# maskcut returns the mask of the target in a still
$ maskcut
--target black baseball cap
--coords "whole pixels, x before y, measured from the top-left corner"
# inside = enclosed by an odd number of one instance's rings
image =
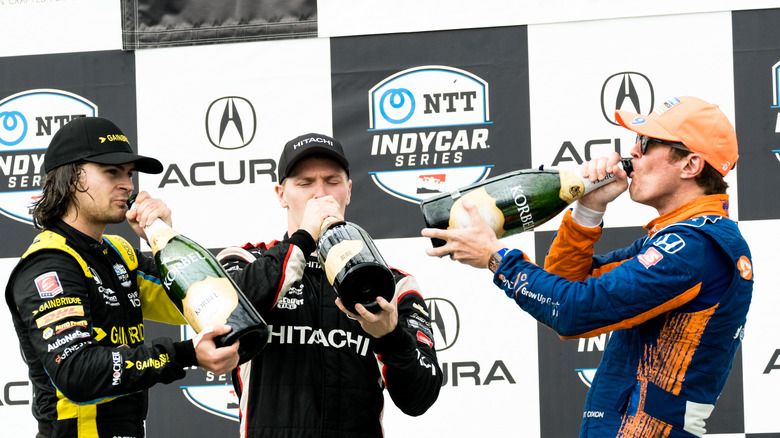
[[[56,132],[51,141],[44,157],[44,168],[46,173],[60,166],[82,160],[95,163],[120,165],[134,162],[136,171],[153,174],[162,173],[163,165],[156,159],[139,155],[134,153],[127,138],[119,128],[110,120],[98,117],[79,117],[72,120]]]
[[[297,162],[306,157],[315,154],[319,154],[327,156],[340,164],[349,175],[349,163],[344,153],[342,146],[340,142],[326,135],[314,133],[311,133],[299,136],[287,142],[284,147],[278,162],[278,182],[281,183],[289,174]]]

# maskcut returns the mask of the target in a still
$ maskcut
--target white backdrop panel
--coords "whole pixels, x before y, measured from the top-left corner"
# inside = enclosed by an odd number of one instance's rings
[[[610,153],[619,138],[622,156],[628,157],[636,135],[623,127],[611,124],[603,115],[602,102],[606,113],[613,117],[617,93],[607,87],[602,96],[602,89],[609,78],[621,72],[635,72],[646,76],[652,85],[655,106],[675,95],[693,95],[718,104],[734,123],[733,66],[730,12],[623,19],[529,26],[529,70],[533,166],[554,164],[563,145],[569,141],[581,159],[586,160],[585,144],[594,143],[590,150],[593,158]],[[604,219],[606,227],[642,226],[658,215],[654,209],[634,204],[625,192],[607,211]],[[737,217],[736,171],[728,175],[732,219]],[[642,113],[648,113],[650,101],[642,90],[643,83],[638,75],[633,76],[639,94]],[[544,231],[558,229],[562,215],[539,228]],[[562,161],[557,168],[578,168],[576,161]],[[572,153],[565,151],[563,157],[574,158]],[[632,106],[624,104],[623,109],[634,111]]]
[[[146,50],[136,53],[138,98],[138,126],[139,152],[159,158],[167,169],[176,164],[190,185],[186,187],[172,174],[179,182],[167,182],[165,174],[140,176],[140,187],[163,200],[174,210],[174,227],[206,247],[217,248],[245,243],[280,239],[286,230],[286,217],[275,196],[271,175],[254,172],[274,166],[285,142],[301,134],[312,132],[332,134],[329,45],[327,38]],[[211,103],[228,96],[240,97],[251,103],[256,114],[256,132],[252,141],[245,147],[237,149],[219,149],[212,144],[206,131],[206,117]],[[238,105],[246,141],[252,112]],[[224,166],[225,179],[239,181],[241,167],[245,170],[243,182],[236,184],[224,184],[219,181],[219,165]],[[195,186],[190,179],[193,168],[197,180],[213,185]],[[235,123],[228,123],[225,136],[235,133]],[[224,103],[218,103],[211,109],[219,116]],[[248,165],[253,160],[266,160],[256,167]]]
[[[551,0],[516,1],[512,0],[484,0],[477,2],[470,0],[442,0],[421,2],[413,0],[399,0],[391,2],[369,2],[362,0],[318,0],[319,36],[340,36],[424,31],[544,23],[551,23],[637,16],[646,16],[702,12],[768,8],[780,6],[780,0],[745,0],[738,2],[731,0],[661,0],[650,2],[628,2],[621,0],[591,0],[587,1]],[[649,31],[639,30],[634,35],[644,36]]]
[[[780,321],[777,317],[777,311],[780,307],[780,295],[777,288],[780,283],[780,272],[777,268],[780,264],[780,255],[776,249],[777,231],[780,226],[780,220],[768,220],[764,221],[744,221],[739,224],[741,232],[750,245],[755,273],[752,300],[747,319],[743,348],[745,431],[749,433],[767,433],[780,431],[780,418],[777,414],[777,406],[776,398],[780,391],[780,373],[777,369],[779,358],[772,362],[774,366],[770,373],[765,372],[776,350],[780,349],[778,338],[780,331]],[[767,244],[767,239],[773,240],[774,244]]]
[[[33,436],[37,430],[37,423],[32,416],[31,412],[32,394],[32,386],[28,378],[27,367],[22,359],[18,340],[14,331],[11,316],[4,301],[0,313],[0,326],[3,334],[0,338],[0,351],[4,352],[4,357],[0,364],[0,384],[2,388],[0,392],[2,407],[0,411],[0,422],[3,426],[3,436],[14,437]],[[0,276],[4,292],[5,282],[19,259],[0,259]]]
[[[122,49],[120,0],[0,0],[0,26],[3,42],[0,46],[0,56],[12,56],[89,51],[112,50]]]
[[[422,417],[409,417],[400,412],[385,392],[385,414],[384,421],[386,436],[402,436],[412,431],[415,436],[450,437],[485,436],[507,436],[507,430],[522,424],[522,436],[539,436],[539,408],[537,322],[530,317],[492,283],[492,274],[486,270],[478,270],[455,262],[447,258],[431,258],[423,251],[430,246],[430,240],[424,238],[380,239],[376,245],[390,265],[406,270],[417,278],[424,299],[442,298],[453,302],[461,317],[458,338],[451,348],[437,352],[439,363],[448,371],[448,381],[442,388],[437,402]],[[472,377],[460,375],[456,387],[453,383],[455,364],[479,363],[479,383]],[[533,248],[533,234],[527,233],[503,239],[509,247]],[[488,379],[490,371],[497,361],[502,362],[515,382]],[[461,365],[461,373],[472,371],[471,367]],[[447,324],[448,335],[452,337],[452,324]],[[494,376],[507,377],[503,372],[497,371]],[[440,349],[443,344],[442,339],[435,339]]]

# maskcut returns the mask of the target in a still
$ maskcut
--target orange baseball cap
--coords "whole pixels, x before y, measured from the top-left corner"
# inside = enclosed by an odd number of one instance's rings
[[[707,162],[724,176],[733,168],[738,158],[738,146],[735,129],[718,106],[692,96],[680,96],[671,99],[658,106],[652,113],[646,116],[622,110],[616,110],[615,115],[617,122],[622,126],[639,134],[662,140],[680,142],[692,151],[701,154]]]

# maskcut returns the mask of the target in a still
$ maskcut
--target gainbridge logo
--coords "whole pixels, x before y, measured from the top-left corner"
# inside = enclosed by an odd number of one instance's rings
[[[32,224],[29,208],[41,192],[44,172],[43,167],[44,154],[53,135],[63,126],[73,118],[87,116],[97,116],[97,106],[85,98],[66,91],[51,89],[35,89],[21,92],[0,100],[0,213],[12,219],[25,223]]]
[[[491,127],[488,83],[470,72],[452,67],[428,65],[416,67],[395,73],[376,84],[368,93],[371,167],[370,176],[377,186],[389,194],[405,201],[416,203],[435,194],[446,192],[487,178],[493,165],[480,164],[484,151],[490,148],[489,140]]]

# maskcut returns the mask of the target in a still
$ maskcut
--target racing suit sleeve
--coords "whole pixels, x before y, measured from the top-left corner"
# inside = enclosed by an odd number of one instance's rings
[[[72,257],[60,251],[41,251],[27,259],[15,279],[13,286],[13,304],[23,332],[28,338],[33,351],[56,388],[71,401],[78,403],[96,403],[104,399],[144,390],[159,382],[168,383],[185,376],[184,367],[196,365],[195,352],[191,341],[175,342],[167,338],[158,338],[145,345],[143,338],[143,325],[140,312],[121,321],[116,321],[116,325],[127,329],[123,338],[125,345],[118,347],[106,345],[113,335],[93,326],[91,309],[104,304],[91,302],[83,271]],[[43,279],[58,285],[53,296],[43,297],[37,285]]]
[[[564,253],[558,249],[550,252],[557,258],[546,270],[559,271],[563,276],[555,275],[523,259],[519,249],[507,252],[495,274],[493,281],[499,287],[522,308],[536,319],[554,330],[564,339],[596,336],[613,330],[632,327],[670,310],[681,306],[698,296],[705,275],[707,260],[702,254],[721,254],[712,241],[701,232],[685,226],[667,228],[655,234],[652,239],[641,238],[631,246],[600,257],[591,257],[577,254],[579,244],[564,224],[553,246],[559,245],[558,239],[566,239],[575,248]],[[584,268],[574,266],[574,259],[579,259]],[[678,241],[682,245],[669,245],[670,241]],[[568,256],[572,261],[563,260]]]
[[[428,309],[420,293],[416,280],[408,275],[394,271],[396,278],[396,293],[398,297],[398,324],[393,332],[372,341],[373,346],[387,390],[396,406],[407,415],[415,416],[423,415],[437,399],[441,388],[443,376],[434,349],[434,341]]]
[[[561,276],[571,281],[584,280],[592,276],[599,276],[613,269],[621,263],[637,255],[646,238],[638,239],[629,247],[601,256],[594,256],[594,245],[600,238],[602,234],[602,226],[590,228],[580,225],[572,219],[572,210],[567,210],[546,257],[544,266],[547,271]]]
[[[173,302],[171,301],[161,283],[157,267],[153,259],[145,256],[136,250],[139,263],[136,274],[142,310],[145,319],[176,325],[187,325],[186,320]]]
[[[306,230],[298,230],[288,238],[267,248],[263,245],[257,247],[250,245],[246,245],[242,248],[236,247],[226,248],[217,255],[218,260],[262,316],[267,315],[295,282],[301,280],[306,264],[306,256],[314,251],[316,247],[316,243]]]

